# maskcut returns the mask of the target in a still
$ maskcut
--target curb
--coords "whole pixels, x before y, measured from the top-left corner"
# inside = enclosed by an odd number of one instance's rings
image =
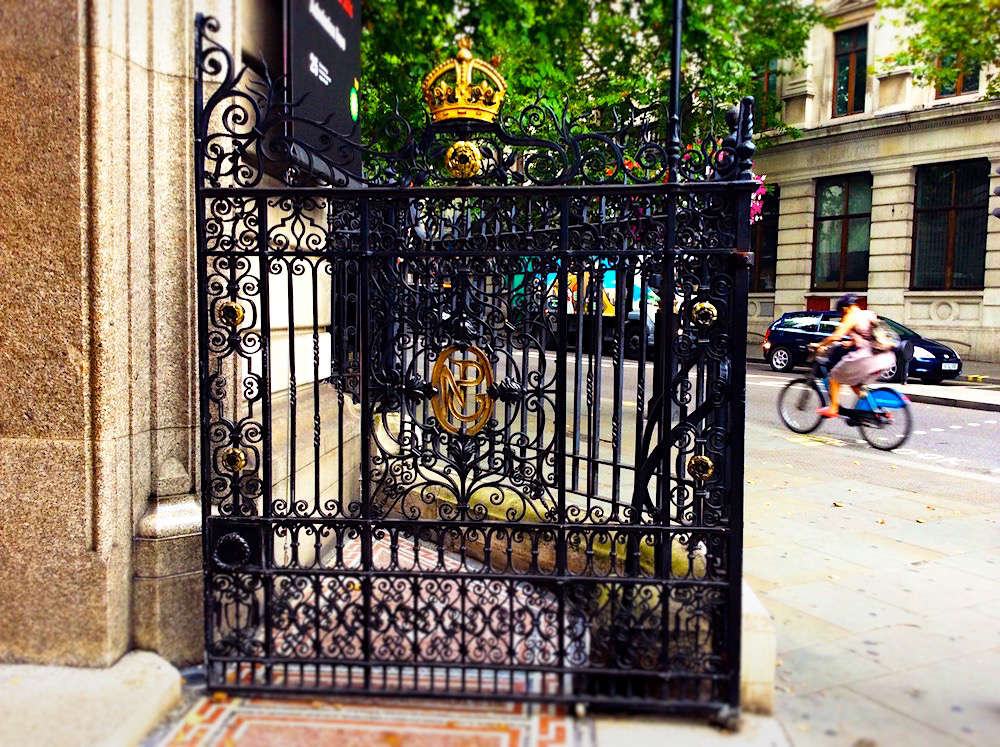
[[[966,400],[928,395],[905,393],[909,400],[916,403],[920,403],[983,411],[1000,412],[1000,403],[991,403],[972,400]]]

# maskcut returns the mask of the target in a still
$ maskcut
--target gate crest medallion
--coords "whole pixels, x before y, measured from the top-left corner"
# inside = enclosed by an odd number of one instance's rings
[[[453,434],[475,435],[487,424],[494,411],[494,401],[490,392],[494,382],[492,367],[483,351],[473,345],[463,349],[457,346],[450,346],[440,353],[433,367],[431,381],[435,391],[432,401],[433,412],[441,428]]]

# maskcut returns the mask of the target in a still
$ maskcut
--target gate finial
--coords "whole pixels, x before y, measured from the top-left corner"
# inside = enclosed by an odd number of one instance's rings
[[[495,120],[507,89],[505,79],[492,65],[471,55],[472,40],[468,37],[461,37],[458,42],[459,49],[454,59],[437,65],[425,78],[422,85],[422,90],[434,122],[454,119],[470,119],[488,122]]]

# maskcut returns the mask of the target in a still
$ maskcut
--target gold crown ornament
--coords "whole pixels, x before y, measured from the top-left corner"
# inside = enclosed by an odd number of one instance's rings
[[[458,40],[459,49],[454,59],[437,65],[423,80],[422,90],[433,120],[437,122],[454,119],[468,119],[490,122],[495,120],[507,89],[507,85],[502,75],[490,64],[471,55],[472,40],[466,36]]]

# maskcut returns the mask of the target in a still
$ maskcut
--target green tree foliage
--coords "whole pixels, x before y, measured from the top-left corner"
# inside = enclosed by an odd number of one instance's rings
[[[362,44],[364,127],[371,128],[398,99],[400,110],[410,121],[418,122],[424,113],[419,83],[431,68],[454,55],[456,36],[467,33],[474,41],[473,53],[497,63],[509,86],[505,108],[516,110],[534,99],[537,91],[559,111],[566,105],[572,113],[601,112],[628,96],[639,103],[668,100],[672,4],[661,0],[364,0]],[[682,86],[685,96],[696,88],[709,92],[721,110],[748,94],[758,95],[758,75],[776,58],[795,62],[800,56],[812,27],[823,19],[814,7],[796,0],[735,0],[721,3],[710,0],[687,0]],[[782,126],[775,116],[768,115],[768,126]],[[778,111],[773,102],[761,102],[765,110]]]
[[[909,66],[913,68],[913,76],[918,83],[940,87],[952,87],[960,73],[978,70],[985,76],[988,66],[1000,67],[1000,0],[880,0],[880,8],[899,10],[899,25],[902,29],[900,36],[904,46],[903,51],[882,61],[883,66]],[[991,97],[1000,97],[1000,77],[994,72],[987,84],[987,94]]]

